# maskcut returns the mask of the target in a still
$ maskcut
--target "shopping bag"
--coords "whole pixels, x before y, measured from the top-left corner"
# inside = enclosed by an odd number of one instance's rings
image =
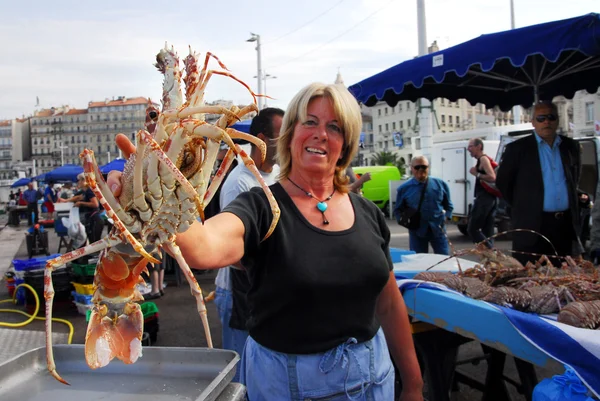
[[[567,367],[565,373],[561,375],[556,375],[549,379],[544,379],[535,387],[533,392],[532,401],[593,401],[593,399],[587,395],[589,390],[581,383],[579,378],[571,369]]]
[[[67,233],[69,237],[73,242],[73,248],[75,249],[79,248],[85,244],[87,240],[87,235],[85,230],[85,226],[81,223],[80,218],[79,207],[72,207],[69,214],[69,218],[63,217],[62,220],[63,225],[67,228]]]

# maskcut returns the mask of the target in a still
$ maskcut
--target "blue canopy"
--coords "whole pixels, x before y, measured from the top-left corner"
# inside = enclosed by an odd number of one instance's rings
[[[243,120],[236,123],[229,127],[234,129],[245,133],[249,133],[252,120],[253,119],[249,119],[247,120]]]
[[[548,100],[560,94],[571,99],[575,92],[582,89],[594,94],[600,85],[600,14],[591,13],[583,16],[540,24],[507,31],[484,35],[453,47],[401,63],[349,87],[355,98],[367,106],[372,106],[381,100],[393,107],[401,100],[415,101],[419,98],[444,98],[454,101],[461,98],[467,99],[471,104],[484,103],[488,109],[498,105],[504,112],[516,105],[530,107],[535,100]]]
[[[14,188],[27,185],[32,181],[31,178],[20,178],[12,184],[10,185],[12,186],[9,187]]]
[[[47,173],[45,177],[46,182],[73,182],[77,181],[77,176],[84,171],[82,166],[71,164],[65,164]]]
[[[124,159],[117,158],[104,165],[99,167],[101,173],[104,174],[108,174],[111,170],[123,171],[126,160]]]
[[[34,180],[39,181],[45,181],[46,173],[43,173],[39,175],[35,177],[34,176]]]

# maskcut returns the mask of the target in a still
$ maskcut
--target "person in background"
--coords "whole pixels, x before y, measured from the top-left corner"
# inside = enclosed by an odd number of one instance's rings
[[[536,261],[543,255],[555,255],[555,249],[558,255],[580,257],[583,251],[578,235],[580,231],[579,194],[577,187],[580,178],[581,166],[580,145],[573,139],[557,134],[558,122],[558,113],[556,105],[552,103],[538,103],[533,107],[532,122],[534,133],[508,144],[503,154],[496,178],[496,185],[511,208],[512,229],[532,230],[548,238],[550,242],[538,235],[528,232],[513,232],[513,245],[514,257],[524,265],[529,261]]]
[[[33,181],[27,184],[28,189],[23,192],[23,198],[26,203],[27,207],[27,213],[28,225],[31,226],[38,223],[39,219],[39,208],[38,206],[39,192],[33,188]]]
[[[100,215],[99,202],[93,191],[86,183],[84,173],[80,173],[77,177],[78,188],[73,197],[65,199],[61,198],[57,199],[58,202],[74,202],[74,207],[79,207],[80,213],[80,218],[85,227],[89,242],[93,243],[100,240],[104,226],[104,222]]]
[[[358,179],[352,168],[352,166],[348,166],[346,173],[349,180],[349,184],[350,186],[349,191],[359,194],[361,193],[361,189],[363,184],[371,180],[371,173],[367,172],[362,174]]]
[[[54,211],[54,203],[56,203],[58,198],[55,189],[52,187],[54,186],[54,182],[52,181],[48,181],[48,182],[45,189],[43,197],[43,204],[46,208],[47,212],[51,215]]]
[[[446,219],[452,216],[453,206],[448,185],[442,180],[428,175],[429,167],[428,159],[424,156],[417,156],[411,160],[411,170],[413,177],[399,187],[397,191],[396,206],[394,210],[394,214],[399,222],[401,213],[408,207],[420,211],[420,222],[417,229],[409,229],[409,244],[410,250],[420,253],[428,253],[430,243],[435,254],[449,255],[449,248],[444,225]],[[422,194],[424,199],[420,202]]]
[[[164,295],[163,285],[164,281],[164,263],[156,264],[152,263],[148,263],[147,266],[150,276],[151,288],[151,292],[144,295],[144,300],[151,300],[159,298]]]
[[[215,300],[222,323],[222,330],[223,348],[233,350],[242,356],[248,333],[246,322],[249,318],[248,303],[246,295],[250,288],[249,278],[244,270],[239,270],[240,264],[235,264],[219,270],[215,281],[216,287],[216,293]],[[284,114],[283,110],[276,108],[264,108],[252,120],[249,133],[265,142],[267,146],[267,154],[263,162],[260,149],[253,145],[249,155],[253,161],[267,185],[274,184],[280,171],[275,159],[277,148],[277,144]],[[240,194],[260,185],[257,179],[244,163],[240,163],[231,173],[223,184],[220,196],[220,205],[221,211]],[[239,382],[239,370],[232,381]]]
[[[363,399],[394,400],[395,373],[389,354],[394,358],[402,379],[401,401],[423,401],[423,382],[412,338],[407,311],[395,279],[389,248],[390,232],[383,214],[375,204],[348,191],[346,168],[356,155],[362,123],[359,105],[344,86],[315,83],[305,87],[291,100],[285,114],[277,147],[277,159],[281,169],[278,182],[269,187],[281,210],[280,219],[271,236],[264,239],[274,217],[266,194],[258,187],[242,193],[220,213],[202,223],[196,222],[175,240],[190,267],[201,269],[215,269],[241,261],[248,274],[251,287],[247,295],[250,317],[247,322],[249,333],[239,367],[249,400],[333,399],[338,400]],[[120,193],[120,172],[110,172],[108,184],[117,197]],[[117,142],[126,156],[135,150],[126,137],[117,135]]]
[[[222,185],[220,185],[215,192],[214,196],[204,210],[205,218],[209,218],[219,213],[221,209],[220,206],[220,196]],[[226,143],[222,143],[219,152],[217,156],[217,164],[216,169],[218,169],[226,155],[229,148]],[[225,174],[222,183],[224,183],[231,172],[238,164],[238,160],[234,159],[229,169]]]
[[[482,185],[481,181],[488,183],[494,183],[496,179],[496,174],[492,166],[490,158],[483,152],[484,146],[483,141],[477,137],[469,141],[467,149],[472,157],[477,160],[477,164],[470,169],[470,173],[476,177],[474,193],[475,198],[469,218],[468,226],[467,230],[473,242],[477,243],[481,242],[494,235],[495,216],[497,205],[497,197],[486,190]],[[493,240],[489,239],[486,244],[490,249],[493,245]]]

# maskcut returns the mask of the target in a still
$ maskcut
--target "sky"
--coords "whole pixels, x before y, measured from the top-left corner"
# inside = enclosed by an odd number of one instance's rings
[[[32,115],[39,97],[39,108],[68,105],[72,108],[86,108],[89,101],[101,101],[107,98],[145,96],[159,103],[162,92],[162,76],[153,65],[157,52],[167,44],[174,47],[182,61],[191,49],[204,55],[207,50],[217,55],[233,74],[257,92],[257,53],[254,43],[247,42],[253,32],[261,36],[263,71],[274,77],[266,80],[266,94],[275,99],[266,101],[269,106],[285,108],[296,92],[311,82],[333,82],[339,70],[347,86],[418,55],[417,18],[417,0],[329,0],[179,1],[175,0],[33,1],[23,2],[0,0],[4,16],[0,25],[0,46],[3,56],[0,65],[0,120]],[[510,0],[426,0],[427,43],[436,40],[442,50],[480,35],[511,29]],[[515,26],[521,27],[600,11],[599,0],[514,0]],[[253,99],[244,87],[227,77],[213,76],[205,91],[206,101],[225,99],[238,104],[249,104]],[[219,69],[218,63],[210,62],[210,68]]]

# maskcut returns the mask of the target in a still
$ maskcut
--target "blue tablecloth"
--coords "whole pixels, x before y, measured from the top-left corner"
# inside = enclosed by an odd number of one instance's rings
[[[580,329],[557,322],[553,316],[541,316],[536,314],[526,313],[507,308],[481,301],[472,300],[440,284],[432,283],[409,279],[399,279],[397,282],[401,292],[425,290],[423,292],[432,290],[452,292],[454,296],[465,297],[465,302],[474,303],[481,303],[482,307],[488,308],[492,307],[502,312],[514,327],[517,332],[527,341],[548,356],[572,368],[582,381],[596,396],[600,398],[600,330]]]

